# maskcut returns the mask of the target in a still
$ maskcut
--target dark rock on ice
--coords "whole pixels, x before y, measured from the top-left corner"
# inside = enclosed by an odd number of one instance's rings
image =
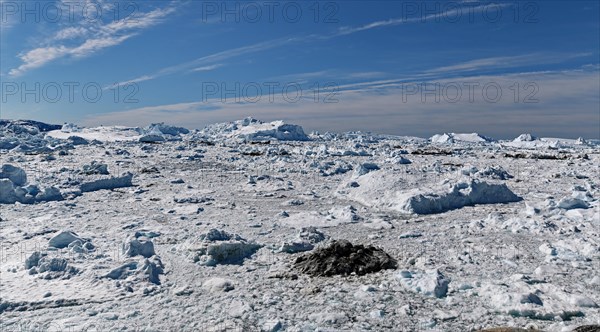
[[[320,248],[296,259],[294,267],[304,273],[314,276],[348,275],[352,273],[363,275],[379,271],[383,269],[395,269],[397,266],[397,261],[382,250],[372,246],[354,245],[346,240],[341,240],[337,241],[333,241],[329,246]]]
[[[585,326],[580,326],[574,329],[573,332],[600,332],[600,325],[583,325]]]

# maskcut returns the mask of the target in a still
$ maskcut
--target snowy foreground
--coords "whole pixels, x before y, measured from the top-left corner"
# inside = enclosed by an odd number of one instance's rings
[[[598,196],[600,189],[600,144],[583,140],[539,139],[526,134],[509,141],[498,141],[476,134],[443,134],[427,139],[358,133],[332,134],[306,134],[299,126],[278,122],[268,123],[247,119],[191,131],[158,123],[147,128],[107,127],[81,129],[74,125],[54,126],[28,121],[0,121],[0,331],[469,331],[502,326],[534,328],[546,331],[571,331],[582,325],[600,324],[600,222]]]

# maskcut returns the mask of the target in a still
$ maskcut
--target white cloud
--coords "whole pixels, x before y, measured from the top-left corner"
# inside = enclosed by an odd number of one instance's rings
[[[285,38],[281,39],[278,39],[266,41],[241,47],[231,49],[204,56],[191,61],[164,68],[151,74],[144,75],[153,79],[161,77],[183,71],[193,71],[198,68],[208,68],[215,65],[222,66],[215,63],[217,63],[232,58],[247,54],[258,52],[290,43],[296,40],[292,38]]]
[[[472,60],[453,65],[436,68],[427,72],[430,73],[459,72],[468,72],[485,69],[506,68],[511,68],[532,65],[559,63],[569,59],[588,56],[592,55],[592,53],[560,54],[551,54],[533,53],[522,55],[514,56],[492,57]]]
[[[18,67],[10,70],[9,75],[18,76],[30,70],[39,68],[51,62],[64,57],[79,58],[89,56],[101,50],[118,45],[137,34],[141,31],[161,23],[163,19],[176,10],[174,6],[170,5],[165,8],[160,8],[144,13],[136,13],[135,17],[121,19],[104,24],[99,23],[92,20],[81,19],[76,26],[62,28],[54,33],[51,39],[52,43],[23,52],[18,56],[23,63]],[[93,3],[104,7],[112,6],[101,1]],[[90,0],[81,0],[80,6],[84,5]],[[76,5],[69,2],[69,9]],[[63,42],[60,44],[52,44],[57,42]]]
[[[101,30],[105,33],[110,35],[115,34],[121,31],[128,30],[139,29],[143,29],[151,27],[161,22],[163,18],[174,12],[175,12],[175,7],[168,7],[164,8],[160,8],[146,13],[133,15],[131,18],[126,18],[114,21],[102,27]]]
[[[359,79],[372,79],[389,75],[387,73],[374,71],[364,72],[344,72],[346,71],[328,69],[326,70],[289,74],[272,77],[267,80],[288,80],[291,82],[300,83],[304,83],[311,79],[328,79],[330,82],[335,81],[343,81]]]
[[[59,30],[55,35],[53,39],[59,41],[65,40],[72,39],[85,36],[87,33],[88,35],[88,31],[89,30],[84,27],[78,26],[80,27],[70,27]]]
[[[84,57],[103,49],[120,44],[135,35],[131,34],[130,35],[116,36],[111,36],[92,39],[89,39],[79,46],[72,49],[70,55],[77,57]]]
[[[125,36],[113,37],[107,37],[87,40],[82,44],[76,47],[66,47],[61,45],[56,47],[53,46],[49,47],[36,48],[20,56],[23,64],[16,68],[9,71],[9,75],[14,76],[18,76],[27,71],[44,66],[48,63],[60,58],[67,56],[71,56],[75,58],[79,58],[84,57],[106,48],[117,45],[134,35],[123,35]]]
[[[223,66],[223,64],[214,64],[216,65],[211,65],[199,67],[192,69],[193,72],[197,72],[210,71],[214,70]]]
[[[46,47],[38,48],[31,50],[26,53],[21,55],[20,57],[23,62],[18,68],[10,70],[9,75],[13,76],[17,76],[21,74],[26,71],[33,69],[38,68],[54,60],[64,56],[64,55],[68,54],[69,50],[66,46],[60,46],[56,47],[52,46],[50,47]]]
[[[296,81],[308,79],[325,77],[334,75],[334,71],[332,70],[323,70],[319,71],[314,71],[308,72],[298,73],[283,75],[272,78],[273,79],[286,79]]]
[[[460,7],[451,9],[437,13],[426,15],[419,17],[404,17],[378,21],[356,27],[341,27],[336,34],[332,35],[331,37],[341,36],[382,27],[399,25],[403,24],[423,22],[435,19],[439,19],[443,18],[448,19],[455,19],[459,15],[463,16],[465,8],[468,8],[467,14],[469,14],[483,11],[490,8],[500,8],[508,6],[510,4],[496,4],[492,3],[478,6]]]
[[[295,38],[280,38],[240,47],[227,50],[215,53],[195,59],[195,60],[165,69],[164,72],[178,71],[179,70],[205,64],[210,64],[246,54],[254,53],[289,44],[298,40]]]
[[[266,41],[237,48],[230,49],[205,56],[192,61],[169,67],[163,69],[150,75],[154,78],[158,78],[167,75],[186,70],[195,66],[209,64],[244,55],[258,52],[290,44],[294,42],[305,42],[313,40],[325,40],[351,34],[380,27],[391,26],[407,23],[415,23],[429,20],[441,17],[451,16],[456,14],[463,9],[458,8],[434,14],[427,15],[422,18],[398,18],[382,21],[373,22],[362,26],[354,27],[343,27],[334,33],[319,35],[308,35],[300,37],[292,37]],[[470,7],[470,12],[475,12],[482,11],[491,6],[500,7],[508,6],[505,4],[487,4],[478,6]]]
[[[118,82],[108,86],[107,86],[102,89],[106,90],[121,86],[126,86],[150,80],[152,80],[154,77],[148,75],[144,75],[127,81]]]
[[[348,76],[351,78],[361,78],[363,79],[381,77],[386,76],[387,74],[383,72],[372,71],[370,72],[364,72],[350,73]]]

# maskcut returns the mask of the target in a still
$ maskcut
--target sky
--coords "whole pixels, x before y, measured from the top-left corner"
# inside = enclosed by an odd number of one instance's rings
[[[598,1],[210,1],[188,0],[132,1],[110,0],[68,0],[20,1],[0,0],[0,80],[2,90],[0,118],[31,119],[57,124],[71,122],[87,126],[110,125],[144,126],[158,121],[194,129],[211,123],[236,120],[251,116],[267,122],[280,119],[304,126],[306,131],[369,131],[378,133],[426,137],[443,132],[475,132],[500,139],[514,138],[523,132],[545,137],[600,138],[600,6]]]

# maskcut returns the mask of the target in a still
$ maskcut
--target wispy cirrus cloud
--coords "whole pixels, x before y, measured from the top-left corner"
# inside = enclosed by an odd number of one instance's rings
[[[119,82],[113,84],[108,86],[104,87],[105,90],[117,87],[118,86],[124,86],[132,84],[140,83],[146,81],[152,80],[162,75],[166,75],[167,72],[163,70],[151,75],[143,75],[133,79]],[[211,71],[219,68],[224,66],[224,64],[216,64],[212,65],[204,66],[194,68],[189,71],[193,72],[202,72]]]
[[[135,18],[118,20],[105,23],[101,23],[84,19],[76,22],[74,26],[63,27],[54,33],[44,45],[23,52],[18,56],[23,64],[10,70],[8,75],[19,76],[29,71],[46,65],[61,58],[80,58],[92,55],[97,52],[120,44],[139,33],[143,30],[161,23],[163,19],[176,10],[175,6],[171,4],[166,7],[135,15]]]
[[[201,57],[192,61],[168,67],[148,75],[153,79],[183,71],[187,71],[196,66],[207,65],[244,55],[260,52],[294,43],[327,40],[335,38],[381,27],[393,26],[403,24],[416,23],[449,16],[455,15],[464,9],[460,7],[425,16],[418,18],[397,18],[381,21],[377,21],[361,26],[354,26],[342,27],[333,32],[322,34],[315,34],[275,39],[244,46],[223,51]],[[485,10],[491,6],[501,7],[508,6],[508,4],[486,4],[484,5],[472,6],[468,9],[473,12],[477,12]],[[376,72],[370,72],[372,76]]]
[[[258,52],[288,44],[299,40],[296,38],[280,38],[235,48],[210,54],[193,60],[161,69],[153,73],[144,75],[141,77],[149,77],[149,79],[154,79],[177,73],[191,71],[198,68],[209,68],[216,65],[220,62],[233,58],[249,54]],[[133,80],[128,80],[117,83],[122,85]]]
[[[213,64],[215,65],[211,65],[199,67],[192,69],[193,72],[198,72],[211,71],[221,67],[225,65],[223,64]]]
[[[490,3],[476,6],[458,6],[454,8],[439,12],[426,15],[422,15],[419,17],[408,17],[408,15],[400,18],[394,18],[372,22],[361,26],[347,27],[341,27],[332,37],[347,35],[382,27],[393,26],[413,23],[424,22],[437,19],[448,18],[452,19],[457,15],[463,15],[465,10],[468,10],[470,14],[484,11],[490,8],[501,8],[509,6],[511,4],[503,3]],[[468,4],[472,2],[464,2]]]
[[[280,38],[278,39],[270,40],[249,45],[235,48],[207,55],[185,63],[163,69],[161,72],[168,73],[184,70],[197,66],[211,64],[244,55],[258,52],[292,43],[299,40],[299,38]]]
[[[523,55],[511,56],[493,57],[477,59],[464,62],[452,65],[435,68],[426,72],[429,73],[463,72],[471,72],[479,70],[511,68],[534,65],[560,63],[571,59],[591,56],[592,53],[559,54],[537,53],[532,53]]]
[[[325,79],[335,81],[339,83],[341,81],[346,81],[360,79],[371,79],[384,77],[389,75],[387,73],[375,71],[351,72],[335,69],[328,69],[326,70],[314,71],[299,73],[287,74],[269,78],[268,80],[288,80],[296,83],[305,82],[312,79]]]
[[[370,71],[368,72],[361,72],[351,73],[347,75],[351,78],[369,79],[386,76],[387,74],[383,72],[375,71]]]
[[[57,41],[68,40],[77,38],[82,37],[88,34],[88,29],[82,26],[78,26],[76,27],[72,27],[64,28],[60,30],[54,35],[53,39]]]
[[[107,90],[115,88],[121,86],[126,86],[150,80],[152,80],[154,77],[148,75],[144,75],[127,81],[118,82],[104,87],[103,90]]]
[[[75,58],[81,58],[92,54],[105,48],[121,44],[124,41],[135,35],[133,34],[118,36],[108,36],[104,37],[87,39],[81,45],[74,47],[67,47],[63,45],[43,47],[36,48],[25,53],[19,56],[23,63],[19,67],[9,71],[9,75],[13,76],[18,76],[30,70],[38,68],[58,59],[69,56]]]
[[[280,75],[275,77],[268,78],[268,80],[290,80],[296,82],[301,81],[305,81],[311,79],[329,77],[335,75],[335,71],[328,69],[329,70],[324,70],[305,72],[288,74],[284,75]]]

